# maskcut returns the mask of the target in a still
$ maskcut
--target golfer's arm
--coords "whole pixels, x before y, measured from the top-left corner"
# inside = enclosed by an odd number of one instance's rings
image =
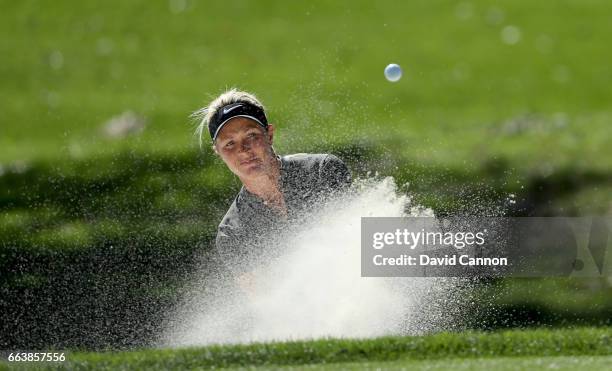
[[[245,275],[251,274],[251,268],[244,252],[239,251],[247,246],[247,242],[235,234],[231,228],[219,227],[217,234],[215,244],[217,256],[227,270],[236,278]]]
[[[235,263],[238,255],[237,248],[239,246],[239,240],[232,234],[230,229],[220,227],[217,232],[215,244],[217,256],[224,266],[235,276],[237,275]]]

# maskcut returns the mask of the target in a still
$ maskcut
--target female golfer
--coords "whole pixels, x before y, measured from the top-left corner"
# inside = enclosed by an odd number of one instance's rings
[[[216,247],[222,260],[243,288],[249,285],[250,273],[258,263],[258,258],[275,237],[282,236],[287,227],[300,221],[302,216],[315,208],[329,196],[351,184],[351,175],[345,164],[336,156],[328,154],[296,154],[284,156],[277,155],[273,147],[275,127],[268,122],[263,104],[252,94],[232,89],[223,93],[195,114],[201,121],[197,131],[201,138],[206,126],[212,140],[213,149],[230,171],[240,179],[242,187],[219,225],[216,240]]]

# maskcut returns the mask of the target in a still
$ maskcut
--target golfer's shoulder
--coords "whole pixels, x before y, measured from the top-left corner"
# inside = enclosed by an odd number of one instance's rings
[[[330,165],[340,165],[344,166],[344,162],[336,156],[332,154],[318,154],[302,153],[293,154],[284,156],[282,158],[284,164],[304,170],[318,171],[323,167]]]

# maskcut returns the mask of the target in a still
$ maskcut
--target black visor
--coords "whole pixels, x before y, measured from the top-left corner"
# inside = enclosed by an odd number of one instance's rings
[[[265,129],[267,128],[268,124],[264,111],[260,108],[249,103],[241,102],[237,103],[233,103],[220,108],[211,119],[208,126],[210,135],[214,142],[223,126],[231,119],[237,117],[245,117],[253,120]]]

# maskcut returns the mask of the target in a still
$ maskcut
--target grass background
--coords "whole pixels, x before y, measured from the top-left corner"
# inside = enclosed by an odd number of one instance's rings
[[[91,3],[26,1],[1,1],[0,28],[0,197],[0,348],[24,347],[125,348],[147,345],[167,309],[172,308],[182,285],[209,246],[217,224],[240,185],[212,154],[206,137],[200,150],[189,115],[226,87],[235,86],[256,92],[267,106],[269,119],[279,127],[276,146],[280,153],[331,151],[345,159],[357,176],[371,171],[396,177],[402,191],[411,192],[416,201],[441,213],[502,211],[508,215],[610,215],[612,184],[612,89],[611,52],[606,38],[611,32],[612,5],[605,1],[559,1],[541,4],[527,1],[296,2],[260,1],[202,2],[176,0]],[[485,283],[470,328],[486,329],[533,326],[609,325],[612,317],[612,281],[605,277],[598,279],[507,280]],[[110,139],[102,131],[108,119],[130,110],[148,121],[143,133]],[[382,72],[387,63],[400,63],[405,75],[397,84],[385,81]],[[507,43],[508,34],[521,34],[516,43]],[[509,203],[508,194],[515,194],[516,203]]]
[[[324,339],[313,341],[297,341],[278,343],[202,347],[198,348],[143,350],[124,352],[81,352],[65,354],[66,362],[42,364],[48,368],[60,366],[72,369],[144,369],[148,370],[234,368],[276,369],[305,367],[317,369],[356,369],[373,368],[396,369],[404,368],[417,369],[488,369],[492,367],[504,369],[527,368],[531,369],[574,368],[605,369],[611,360],[612,342],[609,328],[594,329],[584,328],[558,330],[516,330],[491,333],[467,332],[458,334],[444,333],[422,337],[386,337],[374,339]],[[45,369],[41,364],[24,363],[19,368],[26,369],[36,366]]]

